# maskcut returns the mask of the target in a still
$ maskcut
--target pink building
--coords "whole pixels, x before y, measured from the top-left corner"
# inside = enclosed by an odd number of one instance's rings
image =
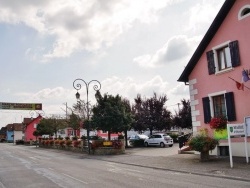
[[[33,134],[33,133],[36,129],[38,123],[39,125],[39,123],[42,118],[42,117],[40,114],[38,117],[34,118],[24,118],[23,122],[24,126],[24,139],[25,141],[36,140],[36,138]]]
[[[250,0],[226,0],[219,12],[182,73],[178,80],[179,82],[183,82],[187,85],[189,85],[193,128],[194,134],[202,128],[207,128],[210,132],[210,134],[214,134],[212,129],[210,128],[209,123],[212,117],[221,116],[226,116],[229,123],[244,123],[244,118],[250,115],[250,81],[247,80],[250,73],[250,55],[249,51],[250,47]],[[245,156],[244,149],[243,139],[239,138],[233,140],[233,154],[236,156]],[[228,150],[227,138],[225,138],[220,140],[220,145],[217,150],[217,155]],[[246,70],[245,81],[242,81],[243,76],[242,75],[243,70]],[[249,152],[250,150],[250,144],[248,144]]]

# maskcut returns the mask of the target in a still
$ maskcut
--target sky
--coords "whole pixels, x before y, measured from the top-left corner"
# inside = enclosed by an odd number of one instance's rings
[[[167,96],[166,108],[174,114],[178,109],[178,104],[183,99],[189,100],[189,88],[183,83],[177,81],[183,70],[223,4],[225,0],[82,0],[12,0],[0,0],[0,63],[1,67],[0,82],[0,102],[17,103],[42,103],[44,111],[14,110],[0,110],[0,128],[12,123],[21,123],[26,117],[36,117],[39,112],[45,117],[49,117],[53,115],[62,116],[66,114],[66,106],[70,108],[76,101],[75,95],[76,90],[73,86],[74,79],[82,78],[86,83],[97,79],[101,84],[100,92],[104,94],[119,95],[129,100],[134,105],[134,99],[139,94],[143,97],[150,98],[154,94]],[[91,104],[96,104],[93,84],[89,84],[89,100]],[[79,92],[82,100],[86,100],[86,90],[84,82]]]

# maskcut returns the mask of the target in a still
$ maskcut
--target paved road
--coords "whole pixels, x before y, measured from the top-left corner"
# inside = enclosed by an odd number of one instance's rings
[[[88,187],[92,188],[107,187],[114,187],[118,188],[129,187],[137,188],[166,187],[226,187],[250,187],[250,182],[231,179],[226,179],[206,176],[202,176],[157,168],[151,167],[146,167],[135,165],[122,164],[122,159],[129,158],[133,161],[135,159],[142,161],[147,161],[146,159],[158,158],[159,157],[146,156],[153,151],[159,150],[164,153],[171,148],[148,148],[148,154],[144,153],[139,149],[132,154],[113,156],[99,156],[103,159],[94,158],[98,156],[91,156],[84,154],[68,152],[56,150],[22,146],[15,146],[8,144],[0,144],[0,188],[38,188],[42,187],[55,188],[61,187],[70,188],[77,188]],[[106,160],[117,159],[118,161],[114,162]]]
[[[143,156],[156,156],[158,157],[169,156],[173,155],[178,154],[179,145],[178,144],[174,144],[173,147],[170,147],[166,146],[165,148],[155,147],[150,147],[144,148],[146,147],[138,148],[130,148],[126,149],[126,153],[129,154]]]

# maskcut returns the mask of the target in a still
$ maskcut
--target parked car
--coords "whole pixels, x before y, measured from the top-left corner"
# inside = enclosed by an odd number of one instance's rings
[[[165,147],[167,145],[170,147],[174,146],[173,145],[173,140],[169,135],[162,133],[159,133],[151,135],[148,139],[145,139],[144,144],[146,147],[151,146],[156,146]]]
[[[144,144],[144,140],[149,138],[148,136],[139,134],[134,134],[136,135],[131,135],[129,139],[129,145],[132,146],[143,146]]]

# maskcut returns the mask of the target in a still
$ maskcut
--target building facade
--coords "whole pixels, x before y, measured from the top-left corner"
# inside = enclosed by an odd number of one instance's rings
[[[192,121],[194,134],[198,132],[201,129],[206,128],[210,134],[215,134],[209,125],[211,118],[222,116],[226,117],[228,122],[233,124],[244,123],[244,118],[250,116],[250,103],[249,99],[250,95],[250,82],[249,78],[250,72],[250,55],[249,51],[250,45],[250,0],[242,0],[238,1],[234,0],[226,0],[201,42],[188,63],[178,80],[189,86],[191,107],[192,111]],[[238,156],[244,156],[244,146],[242,138],[233,139],[233,155]],[[220,153],[222,147],[228,147],[227,143],[227,139],[220,139],[220,146],[218,147],[217,154]],[[248,147],[250,151],[250,147],[248,143]]]

